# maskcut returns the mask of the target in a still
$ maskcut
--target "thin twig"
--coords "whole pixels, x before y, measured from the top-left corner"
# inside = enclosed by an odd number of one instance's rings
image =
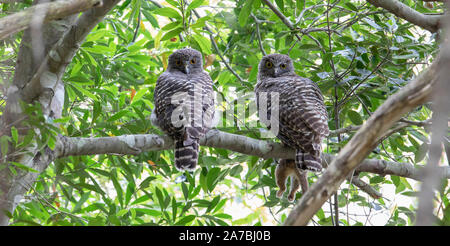
[[[251,15],[254,19],[256,24],[256,31],[259,47],[263,55],[265,56],[267,55],[264,49],[262,42],[260,33],[259,24],[261,23],[259,19],[257,19],[257,17],[252,14],[254,13],[251,13]]]
[[[359,86],[367,80],[371,76],[380,69],[383,64],[388,60],[390,52],[390,50],[388,50],[388,52],[381,62],[377,65],[375,69],[370,72],[367,76],[360,81],[359,81],[357,85],[353,87],[353,88],[350,92],[346,94],[342,100],[338,103],[339,107],[340,107],[346,103]]]
[[[214,48],[216,52],[219,56],[226,67],[241,83],[246,82],[248,82],[245,80],[241,78],[231,67],[223,56],[213,36],[213,31],[206,25],[205,24],[204,30],[206,30],[209,34],[210,39]],[[200,16],[194,8],[193,13],[197,16],[195,17],[200,18]],[[244,83],[243,86],[251,90],[254,90]]]

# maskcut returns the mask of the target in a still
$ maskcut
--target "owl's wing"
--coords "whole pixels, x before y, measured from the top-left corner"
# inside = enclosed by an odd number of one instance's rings
[[[154,93],[154,115],[152,111],[152,116],[154,116],[152,123],[160,128],[167,133],[172,136],[177,133],[178,129],[173,126],[171,120],[172,113],[175,109],[177,107],[171,103],[172,97],[176,92],[183,91],[182,87],[184,83],[178,79],[167,72],[163,72],[157,80]]]
[[[329,134],[327,113],[326,108],[323,102],[323,97],[317,85],[309,79],[296,76],[292,78],[286,83],[287,89],[281,93],[280,104],[280,123],[294,132],[311,132],[315,135],[326,136]]]
[[[211,78],[208,73],[204,72],[200,73],[198,78],[199,80],[198,84],[201,84],[201,92],[199,92],[202,96],[202,108],[201,106],[202,112],[203,126],[208,129],[212,127],[213,127],[217,120],[217,116],[215,113],[215,95],[213,89],[213,82]]]

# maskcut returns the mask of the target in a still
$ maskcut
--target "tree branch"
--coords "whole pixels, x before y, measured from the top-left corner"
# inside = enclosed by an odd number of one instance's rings
[[[433,91],[433,100],[432,109],[433,109],[431,133],[431,142],[429,146],[429,159],[424,170],[424,177],[419,196],[419,200],[416,221],[416,225],[423,226],[427,226],[434,225],[436,216],[433,214],[434,208],[434,204],[435,190],[438,190],[442,181],[439,168],[439,164],[443,153],[442,148],[442,142],[446,140],[447,133],[449,128],[448,122],[448,117],[450,114],[450,85],[449,81],[450,75],[450,15],[447,15],[444,22],[443,33],[443,37],[441,45],[440,56],[441,63],[438,72],[439,81]],[[446,1],[447,8],[450,8],[450,1]]]
[[[400,119],[402,115],[410,111],[429,100],[431,92],[437,81],[436,72],[439,65],[439,59],[436,59],[431,66],[418,77],[409,83],[395,94],[389,97],[369,118],[340,152],[316,183],[302,197],[295,208],[291,212],[285,222],[285,225],[306,225],[315,213],[320,209],[323,204],[338,188],[343,181],[369,154],[377,144],[380,137],[396,122]]]
[[[260,49],[264,57],[265,56],[267,55],[267,54],[265,50],[264,49],[261,38],[259,24],[260,26],[261,21],[255,16],[254,16],[252,12],[251,15],[252,17],[255,21],[256,27],[256,31],[258,43]]]
[[[413,9],[399,1],[395,0],[368,0],[366,1],[377,7],[380,7],[385,9],[397,16],[411,23],[419,26],[433,33],[438,31],[440,27],[440,23],[442,19],[442,16],[432,16],[423,14]]]
[[[0,40],[25,29],[30,25],[36,13],[41,13],[45,15],[44,19],[44,23],[53,20],[61,18],[77,13],[85,11],[93,7],[99,6],[103,5],[101,0],[78,0],[76,1],[61,1],[45,3],[40,4],[27,8],[27,9],[17,13],[9,15],[0,19]]]
[[[268,0],[262,0],[262,2],[266,4],[280,19],[291,31],[295,32],[297,31],[295,27],[289,19],[282,13]],[[301,41],[301,37],[296,33],[294,33],[294,36],[300,41]],[[309,33],[305,34],[308,35],[309,35]]]
[[[150,2],[159,8],[163,8],[164,6],[157,2],[158,1],[149,0],[149,2]],[[185,41],[182,35],[181,36],[181,32],[178,36],[180,40],[180,42],[184,42]],[[172,21],[174,22],[177,21],[173,18],[168,18]]]
[[[359,177],[354,176],[351,178],[347,178],[347,180],[351,180],[352,184],[353,184],[363,191],[371,196],[372,198],[377,199],[382,197],[382,194],[371,186],[360,179]]]
[[[36,98],[42,91],[43,88],[41,79],[45,73],[49,72],[58,78],[60,78],[66,67],[70,62],[77,51],[78,51],[81,44],[92,29],[103,19],[104,15],[111,10],[113,6],[119,2],[118,0],[105,0],[103,7],[92,9],[92,11],[87,12],[78,19],[74,25],[53,48],[48,54],[40,67],[29,83],[23,88],[21,97],[25,101],[29,101]],[[45,79],[48,76],[44,76]]]
[[[29,83],[28,80],[14,83],[15,92],[8,95],[8,99],[4,116],[13,115],[21,115],[20,107],[14,107],[12,101],[19,101],[19,94],[21,99],[28,102],[32,102],[38,99],[40,101],[43,108],[44,115],[51,117],[51,111],[57,114],[55,111],[62,110],[64,100],[61,101],[61,91],[63,98],[64,92],[64,87],[61,81],[62,75],[84,39],[89,33],[120,0],[103,0],[103,6],[91,9],[83,13],[63,36],[56,43],[51,50],[46,50],[48,53],[43,61],[36,65],[37,71]],[[21,163],[38,171],[38,173],[26,172],[18,169],[19,175],[11,175],[8,168],[3,168],[0,172],[0,225],[7,225],[9,220],[8,213],[12,214],[17,203],[27,190],[23,184],[26,183],[34,183],[37,177],[48,165],[56,156],[54,152],[47,148],[42,149],[35,146],[31,146],[28,153],[17,157],[16,161]],[[24,69],[28,72],[36,71],[35,69],[30,70]],[[2,122],[3,124],[11,122],[7,120]],[[11,100],[11,95],[17,99]],[[31,52],[30,48],[24,51]],[[29,54],[24,57],[33,57]],[[21,47],[27,47],[26,43]],[[2,166],[8,163],[0,163]]]
[[[244,82],[248,82],[238,75],[236,71],[234,71],[225,59],[222,54],[215,40],[213,35],[213,31],[206,25],[205,24],[204,30],[208,32],[209,34],[210,40],[216,52],[219,56],[226,67],[241,83]],[[200,18],[200,16],[196,10],[194,8],[193,11],[194,15],[195,14],[197,18]],[[244,84],[242,85],[248,88],[248,85]]]
[[[170,137],[151,134],[139,134],[135,135],[127,135],[112,137],[89,138],[73,137],[60,137],[54,150],[55,154],[55,158],[60,158],[70,156],[106,154],[135,155],[147,151],[157,151],[173,149],[174,145],[173,141]],[[244,136],[224,132],[217,130],[210,130],[200,142],[203,146],[226,149],[243,154],[257,156],[265,159],[272,158],[294,159],[295,155],[295,150],[280,143],[255,139]],[[356,170],[356,172],[369,172],[381,175],[394,175],[419,180],[423,179],[420,170],[410,163],[401,163],[375,159],[365,159]],[[335,155],[323,153],[322,158],[324,168],[335,159]],[[443,167],[441,171],[443,177],[450,179],[450,167]]]

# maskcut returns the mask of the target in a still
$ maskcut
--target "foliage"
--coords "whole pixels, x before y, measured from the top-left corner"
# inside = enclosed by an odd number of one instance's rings
[[[352,125],[361,125],[386,99],[419,73],[433,60],[437,50],[435,36],[363,1],[274,0],[274,4],[298,28],[293,32],[268,8],[259,0],[214,1],[200,0],[186,1],[166,0],[161,8],[150,1],[140,0],[127,0],[121,2],[89,35],[68,67],[63,79],[66,93],[62,118],[57,120],[60,129],[55,129],[48,120],[37,126],[43,133],[38,144],[51,144],[57,134],[73,137],[97,137],[130,134],[163,133],[150,124],[149,117],[153,107],[153,92],[156,80],[166,67],[168,57],[174,50],[187,46],[200,50],[207,59],[206,68],[215,83],[215,90],[226,99],[221,106],[228,108],[235,106],[249,108],[251,100],[240,101],[236,95],[252,92],[256,83],[257,65],[264,53],[285,53],[293,59],[297,74],[316,81],[324,94],[330,118],[329,126],[332,130]],[[275,164],[273,160],[264,160],[223,149],[201,147],[199,167],[194,173],[180,173],[173,168],[173,151],[148,152],[135,156],[102,155],[69,157],[55,161],[41,174],[31,190],[13,214],[13,225],[39,224],[44,225],[246,225],[281,224],[294,204],[284,198],[278,199],[275,195],[277,189],[274,177]],[[382,222],[388,225],[408,225],[413,224],[415,205],[397,207],[395,202],[386,197],[374,200],[347,182],[338,192],[338,206],[345,215],[340,217],[340,223],[347,225],[370,225],[372,213],[388,213],[391,217]],[[427,129],[417,126],[409,126],[387,137],[373,152],[370,157],[420,165],[425,164],[428,139]],[[410,180],[398,176],[383,177],[363,172],[360,177],[378,190],[382,188],[393,189],[396,197],[406,197],[414,201],[417,188]],[[0,75],[3,81],[0,87],[4,92],[12,76],[21,34],[4,41],[0,49]],[[260,136],[261,125],[252,126],[256,115],[236,115],[224,118],[220,130],[256,138]],[[450,213],[449,195],[450,188],[446,182],[437,198],[440,204],[442,224],[448,224]],[[352,138],[352,133],[328,138],[324,150],[329,153],[336,153]],[[431,117],[429,105],[424,105],[404,118],[413,121],[423,121]],[[332,218],[327,205],[314,216],[314,225],[332,225]],[[425,8],[420,1],[407,0],[406,3],[421,12],[440,12],[443,8],[439,3],[432,9]],[[5,14],[29,7],[31,2],[1,5]],[[20,141],[25,148],[36,134]],[[11,138],[0,142],[19,142],[14,131]],[[351,210],[370,211],[361,218]],[[309,183],[317,181],[317,175],[309,174]],[[235,208],[251,210],[245,214],[238,213]],[[234,72],[224,67],[224,61],[230,65]],[[2,153],[6,152],[7,144],[2,144]],[[210,40],[210,33],[219,50]],[[6,103],[1,97],[0,108]],[[200,14],[200,19],[195,15],[194,10]],[[260,48],[257,27],[260,33]]]

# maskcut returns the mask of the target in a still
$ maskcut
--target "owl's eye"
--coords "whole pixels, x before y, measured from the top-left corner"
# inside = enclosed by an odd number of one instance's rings
[[[191,64],[195,64],[196,62],[196,60],[195,59],[191,59],[190,62]]]
[[[175,63],[178,67],[179,66],[181,65],[181,61],[180,60],[176,60]]]
[[[286,64],[282,64],[279,66],[283,69],[285,69],[286,68]]]
[[[271,63],[273,62],[267,61],[265,65],[267,68],[272,68],[273,64]]]

